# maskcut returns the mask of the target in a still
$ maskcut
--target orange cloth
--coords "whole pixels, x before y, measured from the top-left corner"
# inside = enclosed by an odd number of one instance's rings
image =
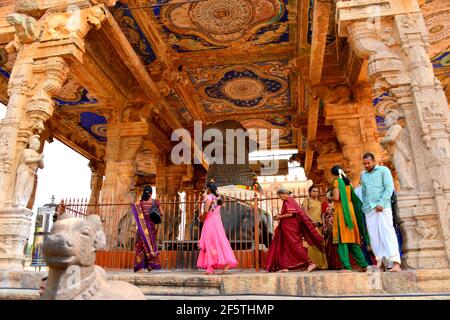
[[[349,229],[345,224],[344,216],[341,202],[341,198],[339,201],[334,201],[334,210],[333,233],[333,243],[343,243],[360,244],[360,236],[357,222],[355,214],[353,205],[351,201],[349,201],[349,204],[351,219],[353,223],[353,229]],[[351,190],[350,186],[346,186],[347,199],[351,199]],[[333,183],[333,189],[338,189],[338,182],[336,178]]]

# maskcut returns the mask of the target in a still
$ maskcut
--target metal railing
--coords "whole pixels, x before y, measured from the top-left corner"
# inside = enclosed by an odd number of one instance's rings
[[[263,194],[246,191],[241,193],[225,194],[221,196],[224,201],[221,212],[222,221],[227,236],[238,262],[238,268],[258,270],[265,265],[268,248],[272,240],[276,224],[273,220],[273,216],[277,215],[281,209],[282,202],[276,194]],[[201,234],[202,224],[198,217],[201,209],[201,195],[193,195],[183,198],[162,196],[159,200],[161,205],[162,223],[157,226],[157,242],[161,267],[166,270],[188,270],[197,269],[196,265],[199,251],[198,240]],[[134,248],[136,236],[136,225],[131,209],[132,204],[113,203],[106,200],[95,205],[89,204],[87,199],[67,199],[63,201],[65,210],[79,218],[92,214],[98,214],[101,218],[107,242],[105,249],[97,252],[96,264],[108,270],[133,270],[134,254]],[[295,200],[301,204],[306,196],[303,190],[296,190],[292,195]]]

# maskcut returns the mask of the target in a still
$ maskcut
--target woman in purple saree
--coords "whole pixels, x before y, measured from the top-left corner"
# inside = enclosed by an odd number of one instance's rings
[[[150,271],[153,269],[162,269],[159,260],[159,253],[157,245],[156,236],[157,231],[156,226],[150,219],[150,212],[155,205],[159,209],[160,204],[157,200],[153,200],[151,196],[152,194],[152,189],[150,186],[146,186],[140,201],[132,205],[132,212],[137,225],[137,230],[135,248],[134,273],[144,269]]]

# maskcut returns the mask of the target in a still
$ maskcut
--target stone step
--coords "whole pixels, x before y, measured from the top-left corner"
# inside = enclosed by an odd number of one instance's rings
[[[139,286],[139,289],[147,296],[167,296],[165,297],[172,296],[201,296],[205,297],[210,296],[217,296],[221,294],[220,286],[216,287],[202,287],[198,286],[194,287],[172,286]]]
[[[180,297],[204,298],[233,297],[249,297],[253,296],[266,297],[272,296],[289,298],[293,297],[325,299],[330,298],[359,298],[372,297],[401,299],[401,297],[412,298],[420,296],[430,296],[437,297],[450,296],[450,269],[430,269],[414,270],[410,269],[398,273],[382,272],[371,270],[365,273],[340,273],[336,271],[315,271],[310,273],[300,272],[278,273],[257,272],[246,270],[233,270],[225,275],[204,275],[199,271],[154,271],[150,273],[114,272],[108,272],[106,276],[110,280],[119,280],[128,282],[139,287],[149,299],[157,299],[162,296],[170,299]],[[37,290],[42,273],[13,273],[0,275],[0,299],[34,299],[38,297]]]
[[[345,296],[366,295],[370,296],[386,294],[404,294],[421,292],[418,285],[415,270],[408,270],[397,273],[370,271],[363,273],[341,273],[334,271],[321,271],[309,273],[299,272],[282,273],[252,272],[236,270],[224,275],[204,275],[200,272],[155,272],[136,275],[131,273],[108,274],[110,279],[126,281],[144,289],[146,294],[169,296],[189,295],[193,296],[232,295],[263,295],[286,296]],[[424,292],[445,292],[446,285],[449,289],[450,276],[446,281],[442,281],[440,290],[435,286]]]

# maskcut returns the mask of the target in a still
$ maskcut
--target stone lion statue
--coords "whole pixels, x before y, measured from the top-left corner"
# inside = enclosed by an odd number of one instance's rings
[[[44,242],[43,247],[44,258],[50,269],[46,287],[41,299],[46,300],[144,300],[145,296],[138,288],[128,283],[120,281],[109,281],[105,279],[105,271],[100,267],[95,265],[96,250],[104,248],[106,241],[99,215],[89,215],[85,219],[77,218],[70,214],[64,212],[54,224],[49,235]]]

